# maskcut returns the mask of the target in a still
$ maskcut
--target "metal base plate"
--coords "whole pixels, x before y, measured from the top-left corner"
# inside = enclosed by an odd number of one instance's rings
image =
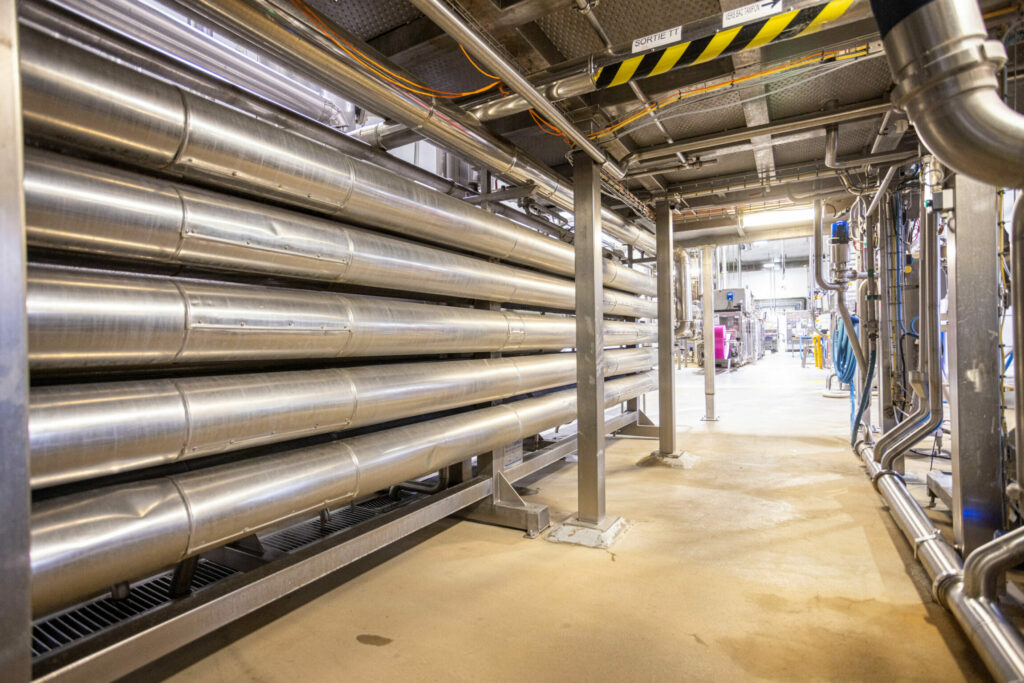
[[[601,549],[608,548],[618,540],[633,524],[620,517],[608,517],[599,525],[591,525],[582,522],[574,515],[552,530],[547,536],[547,540],[558,543],[566,543]]]
[[[635,464],[640,467],[660,466],[675,469],[693,469],[699,461],[699,457],[693,454],[683,451],[671,454],[663,454],[659,451],[653,451]]]

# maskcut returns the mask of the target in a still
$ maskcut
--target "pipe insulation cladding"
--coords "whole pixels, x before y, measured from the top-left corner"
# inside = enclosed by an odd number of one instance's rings
[[[318,445],[156,479],[109,487],[45,501],[33,506],[31,551],[33,610],[36,615],[45,614],[102,591],[119,582],[141,578],[183,560],[294,517],[335,508],[405,480],[412,479],[575,419],[577,390],[573,389]],[[605,405],[613,405],[657,388],[656,373],[645,373],[605,382]]]
[[[572,384],[575,380],[575,353],[558,353],[507,358],[413,363],[314,370],[113,382],[37,387],[31,390],[29,423],[31,484],[36,489],[267,444],[381,423]],[[654,349],[611,349],[604,354],[606,377],[649,370],[657,363]]]
[[[333,148],[180,89],[28,29],[22,29],[20,55],[25,132],[30,138],[203,184],[282,202],[291,206],[390,230],[404,235],[570,276],[574,273],[574,247],[520,226],[509,220],[345,154]],[[655,279],[648,275],[604,259],[602,277],[604,285],[640,294],[656,295]]]
[[[573,317],[461,308],[326,292],[264,287],[35,265],[29,268],[27,303],[29,334],[29,362],[31,369],[158,366],[194,363],[408,355],[415,354],[557,350],[575,346],[576,323]],[[656,325],[606,320],[605,345],[616,346],[654,342]]]
[[[404,289],[435,294],[541,306],[571,311],[575,306],[575,287],[571,281],[521,268],[497,264],[295,212],[31,149],[25,155],[26,236],[29,246],[128,259],[332,283],[349,283],[387,289]],[[603,291],[606,314],[642,318],[656,317],[656,303],[610,289]]]

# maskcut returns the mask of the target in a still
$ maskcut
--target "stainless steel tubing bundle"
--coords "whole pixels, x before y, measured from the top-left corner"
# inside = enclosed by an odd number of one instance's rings
[[[261,287],[179,278],[140,276],[70,268],[35,266],[29,269],[27,305],[29,324],[29,361],[32,369],[167,365],[209,362],[383,356],[436,353],[558,350],[575,345],[576,326],[573,317],[470,309],[316,291]],[[605,323],[605,345],[614,346],[652,342],[656,337],[655,325],[609,321]]]
[[[397,121],[467,160],[476,162],[517,184],[534,183],[538,194],[565,210],[574,211],[573,187],[550,169],[524,155],[507,142],[495,136],[474,117],[445,102],[430,98],[426,100],[388,84],[358,65],[309,24],[289,14],[286,9],[265,0],[202,0],[188,4],[226,29],[267,47],[282,64],[308,74],[340,95],[380,115]],[[653,234],[632,224],[608,209],[602,209],[602,218],[606,231],[616,238],[649,254],[654,254],[656,245]]]
[[[964,564],[957,553],[944,539],[897,474],[883,470],[870,446],[859,440],[856,450],[899,527],[913,548],[916,556],[933,582],[932,591],[935,598],[951,611],[995,678],[1002,681],[1024,681],[1024,640],[1015,625],[1003,615],[996,600],[980,593],[972,595],[965,587],[963,568]],[[967,565],[973,564],[971,558],[980,553],[982,558],[1005,545],[1005,536],[977,549],[967,558]]]
[[[27,29],[22,31],[21,64],[25,133],[58,146],[76,148],[111,160],[283,202],[333,217],[342,217],[414,237],[566,275],[574,274],[574,252],[572,246],[537,233],[500,217],[295,133],[277,127]],[[656,294],[654,278],[605,259],[603,277],[604,285],[643,294]]]
[[[574,310],[576,289],[571,281],[521,268],[497,264],[291,211],[30,149],[25,154],[26,237],[30,246],[216,269],[335,283],[350,283],[381,288],[413,289],[429,293]],[[643,319],[656,317],[656,302],[609,289],[604,292],[605,313]]]
[[[571,384],[575,381],[575,353],[563,353],[509,358],[429,362],[285,372],[96,383],[80,385],[37,387],[31,391],[29,420],[31,483],[35,489],[267,444],[380,423]],[[606,376],[648,371],[657,362],[652,349],[619,349],[604,353]]]
[[[34,613],[44,614],[104,590],[114,584],[140,578],[175,563],[299,515],[337,507],[404,480],[413,479],[478,454],[575,419],[577,393],[574,389],[314,446],[152,480],[104,488],[42,502],[34,507],[32,517],[32,588]],[[610,406],[656,388],[656,373],[644,373],[605,383],[605,403]]]

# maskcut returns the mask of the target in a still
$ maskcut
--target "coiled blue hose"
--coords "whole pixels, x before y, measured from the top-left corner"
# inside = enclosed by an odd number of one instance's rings
[[[850,414],[851,425],[855,428],[856,406],[856,400],[854,382],[857,366],[856,357],[853,351],[852,346],[844,325],[839,325],[836,330],[833,348],[833,364],[838,378],[841,382],[849,385],[851,409]],[[852,316],[855,335],[859,325],[859,318]]]

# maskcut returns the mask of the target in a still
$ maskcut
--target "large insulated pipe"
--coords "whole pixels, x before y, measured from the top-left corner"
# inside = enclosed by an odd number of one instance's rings
[[[26,29],[22,31],[21,59],[25,133],[63,147],[72,147],[116,161],[183,177],[190,180],[273,199],[331,216],[345,218],[415,237],[567,275],[575,270],[572,246],[521,227],[512,222],[292,132],[274,126]],[[653,295],[657,289],[653,277],[605,260],[603,279],[607,286]]]
[[[493,134],[475,118],[449,103],[431,98],[421,98],[381,80],[330,41],[320,30],[280,9],[266,0],[193,0],[188,7],[219,25],[272,51],[282,63],[308,74],[342,96],[372,111],[418,131],[425,137],[465,159],[482,165],[515,184],[535,183],[535,193],[567,211],[574,211],[573,190],[571,184],[548,168],[525,155],[512,145]],[[655,254],[655,240],[652,233],[640,228],[608,209],[602,208],[602,223],[605,231],[617,239],[648,254]]]
[[[461,361],[446,361],[279,372],[36,387],[31,391],[29,416],[31,486],[41,488],[266,444],[386,422],[571,384],[575,379],[575,353],[556,354]],[[653,349],[611,349],[604,354],[606,376],[648,371],[656,363]]]
[[[986,582],[980,579],[1000,570],[999,563],[1007,556],[997,551],[1003,538],[1009,538],[1011,553],[1019,550],[1019,534],[1014,532],[977,549],[967,559],[967,567],[976,566],[970,573],[979,575],[965,586],[964,564],[956,552],[946,541],[896,473],[882,469],[869,445],[860,440],[855,449],[897,524],[932,581],[932,592],[935,598],[952,613],[996,680],[1005,681],[1024,681],[1024,642],[1018,629],[1001,611],[997,602],[977,587]],[[990,555],[995,561],[987,561]]]
[[[334,283],[343,283],[575,310],[574,282],[526,269],[493,263],[303,214],[40,151],[28,149],[25,158],[26,237],[30,246],[220,270]],[[604,292],[606,314],[640,318],[654,318],[656,303],[607,288]]]
[[[145,366],[234,361],[254,361],[472,352],[494,352],[563,349],[575,345],[575,322],[572,317],[461,308],[325,292],[241,285],[209,281],[135,275],[53,267],[33,267],[28,276],[29,361],[32,369]],[[652,342],[656,337],[655,325],[606,321],[605,344],[613,346]]]
[[[871,4],[877,19],[896,87],[893,96],[894,103],[905,111],[926,147],[946,165],[959,172],[996,186],[1024,187],[1024,117],[1005,104],[999,95],[997,73],[1006,59],[1005,49],[1001,42],[989,40],[977,0],[872,0]]]
[[[120,582],[133,580],[293,517],[340,506],[397,483],[421,476],[575,419],[576,389],[569,390],[314,446],[157,479],[100,489],[38,503],[33,509],[31,554],[33,607],[35,615],[44,614],[94,594]],[[610,406],[657,388],[655,372],[605,382],[605,403]]]

